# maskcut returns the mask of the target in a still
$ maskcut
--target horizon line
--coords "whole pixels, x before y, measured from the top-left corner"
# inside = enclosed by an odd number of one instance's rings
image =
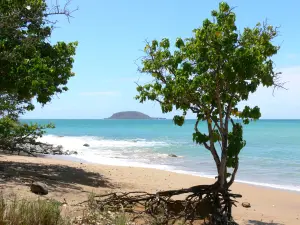
[[[109,120],[106,118],[70,118],[72,119],[68,118],[21,118],[19,119],[28,120]],[[300,120],[300,118],[261,118],[263,119],[259,119],[256,121],[263,120]],[[108,119],[111,120],[153,120],[157,121],[158,120],[173,120],[173,118],[166,118],[162,119]],[[184,120],[197,120],[193,118],[192,118],[188,118]],[[153,117],[156,118],[160,118],[158,117]]]

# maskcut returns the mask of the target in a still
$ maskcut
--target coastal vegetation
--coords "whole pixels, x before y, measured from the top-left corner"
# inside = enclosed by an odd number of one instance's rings
[[[54,96],[68,90],[67,85],[68,80],[74,75],[72,69],[77,42],[66,43],[64,42],[50,43],[51,35],[56,22],[52,17],[56,15],[64,15],[69,18],[72,12],[68,8],[68,3],[63,7],[47,5],[45,0],[37,0],[17,1],[9,0],[0,2],[0,106],[0,149],[11,151],[31,151],[24,148],[24,144],[30,144],[35,145],[36,139],[44,134],[46,129],[55,127],[53,124],[42,125],[36,124],[24,124],[19,121],[19,116],[29,111],[35,110],[34,101],[42,105],[49,103]]]
[[[17,196],[13,196],[10,200],[2,195],[0,195],[0,224],[3,225],[71,225],[69,218],[64,218],[61,214],[60,203],[56,201],[52,200],[48,201],[39,199],[40,200],[35,201],[24,199],[20,199],[19,200]]]
[[[215,163],[217,176],[215,184],[209,185],[201,185],[183,190],[176,190],[163,193],[169,196],[185,193],[193,193],[187,197],[186,202],[196,195],[200,197],[194,204],[199,205],[208,200],[213,207],[209,212],[212,216],[210,220],[212,224],[229,224],[232,220],[232,206],[235,202],[230,200],[230,188],[234,181],[239,167],[239,154],[246,144],[243,135],[243,124],[248,124],[253,120],[260,119],[261,115],[258,105],[254,107],[246,106],[242,107],[238,104],[248,99],[250,94],[255,92],[259,86],[272,87],[281,87],[279,80],[279,73],[275,72],[272,58],[280,48],[271,43],[278,34],[277,28],[265,23],[259,23],[253,28],[246,27],[241,33],[237,28],[236,21],[236,15],[227,3],[221,2],[218,10],[211,11],[212,19],[204,20],[202,26],[194,30],[194,36],[186,39],[176,38],[175,46],[171,46],[169,39],[165,38],[160,41],[156,40],[147,43],[144,50],[146,55],[142,60],[142,66],[139,72],[153,76],[154,82],[136,87],[139,94],[136,98],[142,103],[146,101],[154,101],[159,102],[163,113],[168,113],[174,109],[182,111],[182,115],[176,115],[173,120],[176,125],[180,126],[184,124],[187,113],[192,112],[195,116],[196,120],[192,137],[194,142],[204,147],[203,149],[210,152]],[[206,123],[207,130],[199,130],[198,123]]]
[[[3,194],[0,194],[0,224],[3,225],[85,225],[104,225],[108,224],[119,225],[124,225],[131,224],[129,217],[123,212],[114,213],[107,211],[101,212],[95,207],[94,194],[90,194],[88,197],[88,203],[84,211],[77,216],[71,218],[69,214],[71,212],[67,212],[63,209],[67,206],[66,205],[58,201],[50,199],[50,200],[43,199],[33,200],[25,199],[21,199],[14,195],[9,198],[3,196]]]

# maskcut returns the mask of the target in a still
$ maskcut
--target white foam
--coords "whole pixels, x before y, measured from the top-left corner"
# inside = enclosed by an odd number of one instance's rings
[[[249,181],[240,180],[236,180],[236,182],[242,183],[249,184],[257,186],[260,186],[272,188],[285,190],[294,191],[300,192],[300,186],[285,185],[281,185],[266,183],[255,182]]]
[[[173,168],[171,166],[155,164],[150,164],[133,161],[127,159],[117,158],[109,158],[96,155],[98,156],[96,156],[92,154],[86,154],[84,155],[78,155],[72,156],[72,157],[81,159],[88,162],[93,163],[95,163],[104,165],[121,166],[126,166],[144,168],[153,168],[157,169],[171,171]]]
[[[41,138],[40,137],[40,141],[56,145],[61,145],[65,147],[66,148],[72,148],[73,150],[78,149],[85,149],[87,148],[82,145],[86,143],[90,145],[90,148],[100,148],[104,147],[109,148],[118,148],[139,147],[147,147],[164,146],[168,146],[169,144],[165,142],[155,141],[146,141],[143,139],[121,140],[103,139],[98,137],[88,136],[82,136],[78,137],[74,136],[68,136],[62,137],[51,135],[46,135]]]
[[[55,145],[62,145],[64,150],[68,150],[77,151],[78,153],[77,157],[81,158],[90,162],[101,163],[105,162],[109,162],[108,164],[118,165],[122,164],[128,165],[128,159],[133,164],[135,163],[151,161],[159,160],[161,161],[170,157],[167,155],[169,154],[152,151],[157,147],[164,147],[169,145],[168,143],[159,141],[147,141],[143,139],[133,139],[121,140],[105,139],[97,137],[86,136],[76,137],[68,136],[62,137],[51,135],[47,135],[42,137],[39,141]],[[87,143],[89,147],[82,146]],[[160,162],[156,164],[164,164]]]

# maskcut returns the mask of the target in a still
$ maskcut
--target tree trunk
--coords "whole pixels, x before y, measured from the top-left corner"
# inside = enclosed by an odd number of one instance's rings
[[[215,205],[214,210],[212,214],[211,220],[211,224],[216,225],[235,224],[231,221],[233,221],[232,214],[232,201],[230,198],[229,188],[229,184],[227,181],[227,169],[226,165],[227,159],[227,154],[224,152],[222,152],[222,156],[221,161],[218,179],[218,185],[219,185],[217,193],[215,195]]]
[[[230,198],[230,194],[228,188],[225,186],[224,188],[219,190],[219,192],[215,193],[215,206],[211,216],[210,224],[215,225],[219,225],[236,224],[233,222],[232,213],[232,201]]]

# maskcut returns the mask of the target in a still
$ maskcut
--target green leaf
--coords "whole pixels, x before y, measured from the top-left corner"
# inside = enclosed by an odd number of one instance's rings
[[[182,39],[181,38],[177,38],[176,41],[175,46],[178,48],[180,48],[184,46],[184,43]]]
[[[177,116],[174,116],[173,120],[176,125],[181,126],[184,124],[185,118],[184,116],[180,116],[176,115]]]

